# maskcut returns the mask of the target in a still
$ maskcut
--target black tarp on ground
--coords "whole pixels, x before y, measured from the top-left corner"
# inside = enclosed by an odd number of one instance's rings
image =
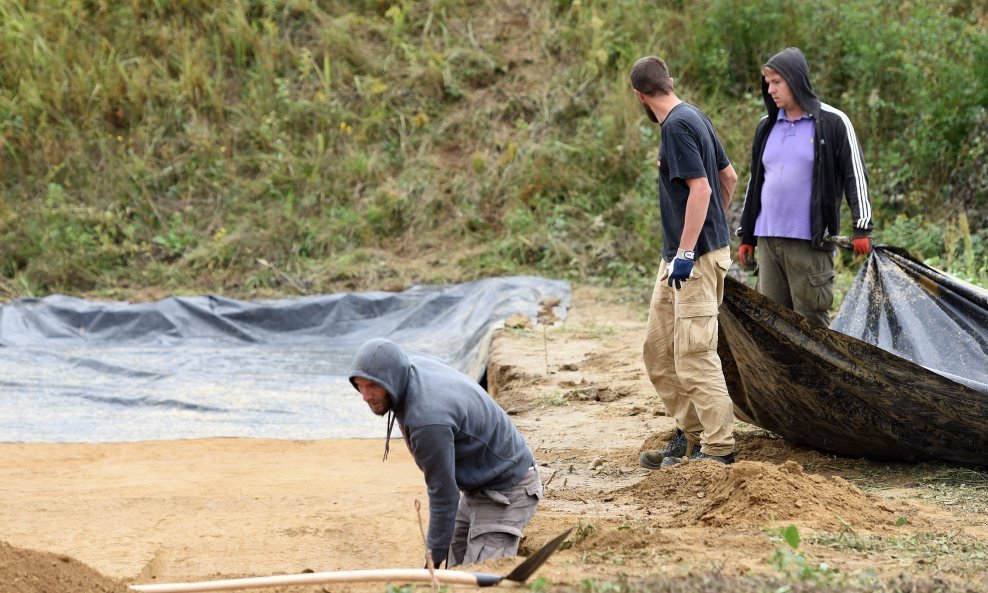
[[[898,249],[876,246],[832,326],[857,336],[811,325],[797,313],[777,305],[740,282],[729,277],[720,316],[721,333],[720,352],[729,388],[739,418],[776,433],[793,442],[840,455],[889,460],[945,460],[977,465],[988,465],[988,393],[975,388],[984,384],[988,355],[988,307],[985,292],[929,268]],[[922,359],[923,353],[933,353],[929,360]]]
[[[363,292],[260,301],[241,301],[214,296],[174,297],[148,303],[96,302],[56,295],[40,299],[20,299],[0,306],[0,441],[55,442],[104,442],[226,436],[297,439],[384,436],[383,421],[371,414],[344,376],[355,349],[366,339],[387,336],[408,350],[439,358],[480,381],[485,373],[492,332],[507,317],[519,313],[535,321],[546,302],[556,302],[551,313],[564,319],[571,295],[566,282],[535,277],[501,277],[448,286],[417,286],[401,292]]]

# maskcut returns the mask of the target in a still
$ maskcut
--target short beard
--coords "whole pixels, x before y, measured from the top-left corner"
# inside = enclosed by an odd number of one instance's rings
[[[375,415],[382,417],[388,414],[392,409],[392,405],[388,404],[380,413],[374,407],[368,406]]]
[[[655,123],[659,123],[659,121],[654,113],[647,104],[642,103],[641,105],[646,114],[651,121]]]

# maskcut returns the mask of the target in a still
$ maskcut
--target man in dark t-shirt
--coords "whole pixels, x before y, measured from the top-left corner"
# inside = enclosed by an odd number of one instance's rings
[[[659,178],[660,210],[663,234],[663,259],[670,262],[674,259],[681,244],[691,188],[685,180],[706,178],[712,190],[720,186],[719,171],[732,167],[709,120],[697,107],[681,101],[669,113],[661,125],[661,140],[659,150]],[[731,244],[723,200],[708,199],[707,213],[694,248],[697,257]],[[721,192],[712,191],[712,196]]]
[[[663,449],[641,452],[639,464],[651,470],[669,466],[686,459],[711,459],[724,463],[734,462],[733,411],[717,350],[718,308],[723,300],[725,276],[731,264],[729,232],[725,214],[738,178],[708,118],[697,108],[677,98],[665,62],[651,55],[637,61],[631,71],[631,84],[649,119],[661,126],[658,166],[659,201],[663,235],[662,257],[650,306],[643,351],[644,365],[668,415],[676,419],[677,434]]]

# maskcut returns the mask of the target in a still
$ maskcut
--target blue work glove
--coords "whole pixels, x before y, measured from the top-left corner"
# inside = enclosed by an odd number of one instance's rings
[[[688,251],[679,249],[675,258],[669,265],[668,285],[680,290],[683,283],[690,278],[693,269],[695,257],[694,251]]]

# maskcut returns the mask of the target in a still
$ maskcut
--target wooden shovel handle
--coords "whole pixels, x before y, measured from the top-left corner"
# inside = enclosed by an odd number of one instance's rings
[[[407,583],[432,581],[432,575],[428,569],[371,569],[363,570],[323,572],[244,578],[199,582],[160,584],[132,585],[128,588],[143,593],[190,593],[208,591],[219,591],[288,585],[369,582],[394,582]],[[501,581],[500,576],[439,569],[432,572],[439,583],[475,586],[491,586]]]

